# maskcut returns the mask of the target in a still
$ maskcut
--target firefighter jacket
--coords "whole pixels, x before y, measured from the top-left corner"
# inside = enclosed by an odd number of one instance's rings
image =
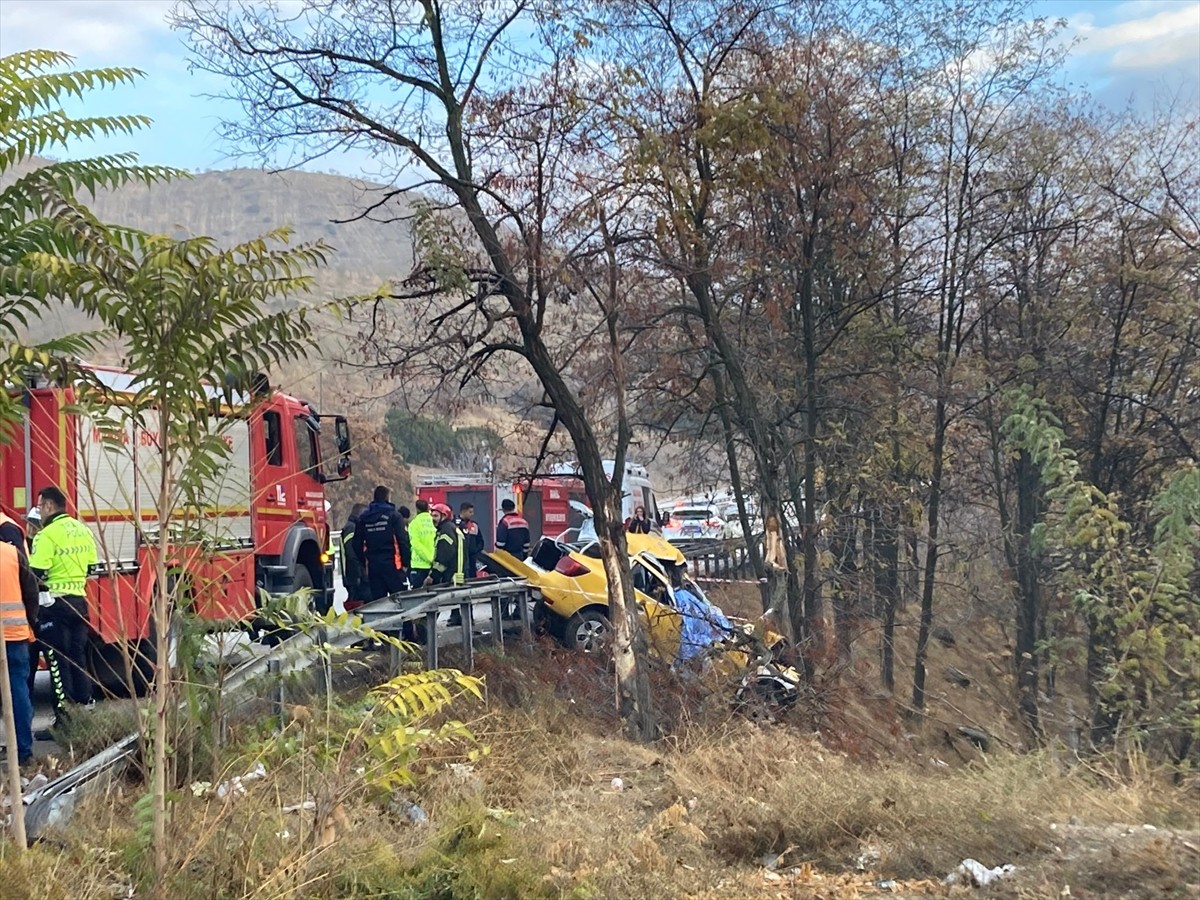
[[[32,626],[38,610],[37,582],[31,571],[22,563],[17,548],[6,542],[0,542],[0,629],[4,642],[29,642],[34,640]]]
[[[464,536],[454,521],[447,518],[436,528],[435,553],[432,567],[435,583],[461,585],[465,582],[466,556]]]
[[[408,534],[404,526],[403,519],[392,503],[376,501],[371,503],[367,510],[361,514],[355,526],[352,542],[352,551],[359,562],[371,566],[392,566],[398,571],[407,568],[411,555]]]
[[[434,524],[430,512],[419,512],[410,520],[408,530],[412,551],[411,569],[418,571],[427,571],[431,569],[434,559],[437,528]]]
[[[519,513],[514,512],[503,515],[497,524],[496,535],[496,549],[503,549],[519,559],[524,559],[528,551],[531,538],[531,532],[527,521]]]
[[[85,597],[87,579],[90,568],[98,562],[96,543],[92,533],[88,527],[64,513],[58,513],[49,517],[35,537],[32,551],[29,558],[29,565],[40,578],[48,592],[54,596]]]
[[[477,574],[479,559],[485,548],[484,538],[477,522],[459,518],[456,524],[463,536],[466,556],[466,566],[465,573],[467,578],[474,578]]]

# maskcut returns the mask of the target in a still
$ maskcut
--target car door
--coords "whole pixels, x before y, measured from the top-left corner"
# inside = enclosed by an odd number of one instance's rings
[[[668,663],[673,662],[677,656],[681,640],[682,618],[675,607],[673,590],[669,579],[655,560],[643,553],[632,560],[634,567],[641,571],[635,574],[635,586],[639,582],[645,586],[639,589],[639,597],[650,645],[653,652]]]

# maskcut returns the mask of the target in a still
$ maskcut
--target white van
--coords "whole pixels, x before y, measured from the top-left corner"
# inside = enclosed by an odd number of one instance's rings
[[[647,518],[656,529],[660,523],[658,505],[648,470],[644,465],[626,460],[623,477],[622,520],[631,519],[637,506],[644,507]],[[577,463],[564,463],[552,467],[549,474],[580,477]],[[605,460],[603,464],[605,473],[611,480],[615,469],[615,460]]]

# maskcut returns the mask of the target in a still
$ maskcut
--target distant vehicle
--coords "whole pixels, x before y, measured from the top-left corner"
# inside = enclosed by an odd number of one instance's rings
[[[672,509],[663,526],[663,537],[669,541],[682,540],[715,540],[724,539],[727,535],[728,525],[712,506],[680,505]]]
[[[627,461],[624,466],[622,506],[622,519],[627,520],[632,518],[637,507],[643,507],[647,518],[653,523],[659,522],[659,508],[648,469],[643,464]],[[553,467],[546,479],[563,478],[582,484],[577,463],[565,463]],[[603,463],[605,473],[611,480],[615,467],[615,461],[606,459]],[[576,497],[573,493],[572,499],[587,500],[586,495]],[[548,526],[545,534],[554,533]],[[580,523],[572,521],[572,527],[577,527]]]

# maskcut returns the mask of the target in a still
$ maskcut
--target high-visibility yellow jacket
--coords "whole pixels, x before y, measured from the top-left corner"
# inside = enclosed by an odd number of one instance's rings
[[[61,512],[50,517],[35,536],[33,548],[29,558],[29,567],[41,574],[48,592],[56,596],[84,596],[89,569],[99,561],[93,533],[82,523]]]

